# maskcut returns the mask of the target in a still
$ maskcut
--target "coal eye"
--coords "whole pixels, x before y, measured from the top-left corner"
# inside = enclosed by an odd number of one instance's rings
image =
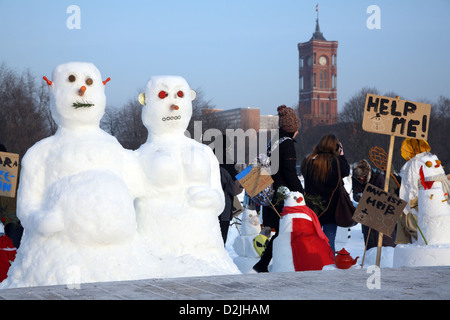
[[[167,97],[168,95],[168,93],[164,91],[160,91],[158,95],[160,99],[163,99]]]
[[[183,90],[182,92],[181,90],[177,92],[177,96],[181,98],[185,97],[184,96]]]
[[[74,75],[70,75],[68,78],[69,81],[71,82],[75,82],[76,78]]]
[[[93,84],[93,80],[90,78],[89,77],[86,81],[87,86],[88,85],[92,85]]]
[[[431,166],[432,168],[432,162],[430,161],[426,161],[425,165],[430,168]]]

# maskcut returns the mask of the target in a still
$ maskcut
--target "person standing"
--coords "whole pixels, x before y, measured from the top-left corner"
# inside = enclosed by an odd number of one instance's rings
[[[259,261],[254,265],[253,269],[258,272],[267,272],[269,264],[272,258],[272,254],[273,240],[277,237],[279,229],[279,222],[280,218],[279,214],[283,208],[283,199],[278,199],[277,191],[280,186],[285,186],[291,191],[297,191],[303,193],[304,189],[298,177],[296,169],[296,164],[297,160],[296,156],[295,145],[296,141],[294,139],[297,134],[300,127],[300,121],[294,109],[282,105],[277,108],[279,119],[279,140],[270,142],[270,148],[272,152],[278,147],[278,170],[272,176],[275,193],[272,202],[275,206],[276,211],[270,206],[263,206],[263,223],[264,227],[270,227],[275,230],[275,235],[271,237],[269,242]],[[276,160],[271,157],[272,163]]]
[[[385,182],[385,177],[380,173],[373,170],[367,160],[363,159],[358,162],[353,168],[352,173],[352,181],[353,199],[355,202],[359,202],[365,188],[368,183],[384,190]],[[368,250],[374,247],[377,247],[378,243],[379,232],[364,225],[361,225],[362,232],[364,237],[364,241],[367,249]],[[396,230],[394,230],[393,234],[390,236],[383,234],[382,246],[386,246],[395,247]]]
[[[22,235],[24,230],[19,219],[16,214],[17,202],[17,194],[18,184],[17,182],[16,187],[15,197],[0,197],[0,221],[4,224],[5,233],[12,241],[17,250],[20,246]],[[2,144],[0,144],[0,152],[7,152],[6,147]],[[19,168],[19,176],[20,174],[20,166]],[[19,178],[16,179],[19,181]]]
[[[337,230],[337,226],[335,218],[335,214],[338,197],[338,192],[333,192],[337,185],[339,177],[338,166],[339,161],[340,173],[341,179],[349,175],[350,169],[348,162],[344,155],[342,145],[337,137],[333,134],[328,134],[323,136],[314,148],[312,153],[303,159],[301,166],[301,172],[304,178],[305,190],[306,195],[319,196],[320,201],[325,210],[321,212],[315,208],[315,210],[319,217],[319,221],[325,234],[328,238],[332,250],[335,251],[335,239]]]

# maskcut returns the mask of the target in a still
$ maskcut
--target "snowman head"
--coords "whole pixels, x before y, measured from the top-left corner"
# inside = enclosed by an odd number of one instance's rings
[[[287,193],[284,200],[284,206],[286,207],[305,206],[306,204],[302,193],[296,191],[292,191],[288,193]]]
[[[106,108],[105,85],[109,78],[103,82],[99,71],[92,63],[80,62],[72,62],[59,65],[54,69],[51,81],[44,77],[51,90],[52,96],[51,111],[55,122],[61,127],[74,128],[90,126],[98,126]]]
[[[145,92],[139,95],[139,102],[143,105],[142,118],[143,123],[149,132],[149,136],[160,135],[183,135],[189,123],[192,113],[192,101],[196,96],[195,91],[191,89],[185,79],[179,76],[155,76],[150,79],[147,85]]]
[[[445,172],[441,164],[441,162],[436,155],[429,153],[420,158],[421,166],[419,171],[419,175],[421,180],[421,182],[425,189],[431,188],[433,184],[433,181],[437,179],[437,177],[445,175]]]

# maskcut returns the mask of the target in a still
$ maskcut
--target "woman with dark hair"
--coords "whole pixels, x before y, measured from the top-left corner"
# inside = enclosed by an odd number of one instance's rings
[[[337,229],[335,218],[335,214],[338,197],[338,192],[332,193],[336,187],[339,179],[338,164],[339,163],[341,179],[349,175],[350,171],[349,165],[345,157],[341,143],[334,134],[328,134],[322,137],[311,153],[302,161],[301,168],[301,172],[304,178],[305,190],[306,195],[319,197],[322,207],[327,209],[321,211],[308,204],[318,215],[323,230],[329,240],[330,245],[333,251],[335,251],[335,240]]]

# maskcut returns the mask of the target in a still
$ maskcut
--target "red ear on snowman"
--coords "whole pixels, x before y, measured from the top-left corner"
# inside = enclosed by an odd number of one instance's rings
[[[43,76],[43,78],[47,83],[49,86],[52,85],[52,81],[51,81],[45,76]]]
[[[109,77],[104,81],[102,81],[104,85],[107,85],[105,84],[111,80],[111,78]]]

